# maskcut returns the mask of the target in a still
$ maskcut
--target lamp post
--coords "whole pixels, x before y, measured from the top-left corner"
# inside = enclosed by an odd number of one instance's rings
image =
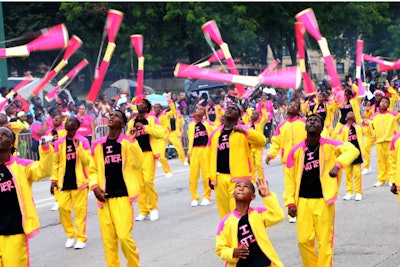
[[[0,58],[0,85],[8,88],[8,78],[7,59],[5,58]],[[2,6],[2,2],[0,2],[0,40],[4,41],[5,40],[4,27],[4,22]],[[5,43],[3,42],[1,43],[0,44],[0,48],[5,48]]]

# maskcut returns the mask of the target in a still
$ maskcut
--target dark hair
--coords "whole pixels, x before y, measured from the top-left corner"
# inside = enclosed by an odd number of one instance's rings
[[[354,94],[352,90],[350,89],[346,89],[345,88],[344,93],[351,96],[352,97],[354,97]]]
[[[239,116],[240,118],[241,116],[241,111],[238,105],[236,104],[231,104],[226,107],[228,108],[233,106],[234,107],[238,110]]]
[[[306,120],[307,120],[311,117],[316,117],[320,120],[322,127],[323,130],[324,126],[324,121],[322,117],[322,116],[317,113],[313,113],[309,115],[308,115]]]
[[[151,110],[152,106],[150,101],[144,98],[143,101],[144,102],[146,103],[147,107],[147,112],[149,113]]]
[[[79,119],[77,117],[73,116],[69,116],[70,120],[71,119],[77,124],[78,128],[80,127],[81,123]]]
[[[127,124],[127,120],[128,121],[126,116],[124,112],[118,109],[116,109],[115,112],[119,112],[122,116],[122,120],[123,120],[125,124]]]

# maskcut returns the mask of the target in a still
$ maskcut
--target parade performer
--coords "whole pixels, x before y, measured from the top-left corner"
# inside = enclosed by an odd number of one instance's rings
[[[343,200],[350,200],[354,198],[357,201],[361,201],[363,192],[362,189],[362,182],[361,165],[363,162],[362,156],[363,146],[363,131],[360,125],[355,124],[355,116],[353,112],[348,112],[346,116],[346,124],[339,130],[338,135],[338,140],[345,142],[349,142],[353,144],[359,151],[360,155],[352,162],[352,164],[344,168],[346,177],[346,194],[343,198]]]
[[[127,260],[127,266],[140,266],[138,250],[131,234],[133,228],[134,208],[133,201],[138,198],[139,194],[138,172],[140,171],[143,163],[143,153],[136,139],[136,128],[131,128],[127,130],[128,135],[121,133],[127,122],[126,115],[118,109],[110,113],[110,118],[108,123],[109,131],[108,135],[96,140],[92,146],[92,155],[93,159],[90,165],[89,170],[90,189],[93,190],[97,200],[98,216],[107,266],[120,266],[120,261],[118,249],[118,243],[120,243],[122,252]]]
[[[167,178],[171,177],[174,175],[173,174],[167,159],[165,155],[166,146],[168,133],[169,133],[168,128],[169,121],[168,116],[166,110],[163,110],[162,105],[158,103],[154,105],[153,106],[153,112],[155,116],[159,121],[164,130],[164,136],[165,136],[164,140],[158,139],[157,138],[157,142],[159,142],[159,147],[161,152],[159,157],[158,160]],[[170,101],[169,105],[173,105],[172,101],[171,103]]]
[[[358,124],[361,124],[361,120],[360,105],[357,98],[355,96],[355,92],[348,88],[350,87],[348,85],[347,87],[344,91],[344,99],[342,102],[334,101],[332,107],[334,112],[338,111],[338,109],[340,113],[338,122],[337,122],[332,135],[332,138],[335,139],[337,138],[337,134],[340,128],[345,124],[346,124],[346,120],[345,120],[347,113],[351,111],[354,112],[356,121],[354,121]]]
[[[264,179],[264,171],[262,166],[263,160],[263,151],[264,147],[258,147],[251,145],[251,156],[254,169],[252,180],[253,183],[255,183],[257,178],[258,179]],[[266,123],[268,119],[268,117],[262,105],[262,115],[257,111],[253,111],[251,115],[251,122],[247,125],[251,128],[257,131],[262,134],[264,133],[264,128]]]
[[[52,128],[48,128],[46,135],[52,138],[51,142],[54,147],[54,144],[58,139],[63,137],[67,135],[67,131],[65,130],[64,125],[62,122],[62,117],[56,112],[55,111],[52,115]],[[51,208],[52,211],[57,211],[58,209],[58,190],[56,189],[50,192],[53,196],[54,200],[53,205]]]
[[[324,126],[321,116],[317,114],[311,114],[306,121],[306,127],[307,135],[306,139],[295,145],[288,155],[287,164],[287,182],[285,189],[285,193],[284,206],[288,208],[288,213],[293,217],[297,217],[296,224],[298,243],[303,266],[311,267],[314,266],[333,266],[333,256],[334,252],[333,243],[334,234],[335,202],[340,184],[339,169],[349,165],[358,157],[359,152],[352,143],[329,139],[325,139],[320,136]],[[316,243],[318,246],[318,253],[315,247]]]
[[[86,247],[87,238],[86,231],[87,208],[88,198],[88,186],[89,182],[87,178],[87,172],[91,158],[89,141],[84,137],[77,133],[80,123],[76,117],[69,117],[65,123],[65,128],[67,135],[58,139],[54,144],[54,150],[53,169],[51,177],[51,185],[50,192],[53,193],[57,188],[59,192],[57,198],[60,221],[67,237],[65,247],[68,248],[82,249]],[[74,221],[72,218],[72,207],[74,212]]]
[[[152,221],[156,221],[159,217],[158,212],[158,194],[155,188],[154,181],[155,177],[156,159],[160,157],[161,149],[160,151],[159,143],[156,139],[164,140],[164,130],[155,116],[149,114],[151,110],[151,104],[147,99],[143,98],[137,101],[137,115],[128,122],[128,129],[135,128],[136,130],[136,139],[143,152],[143,165],[137,178],[139,182],[140,190],[140,195],[138,201],[139,213],[135,220],[139,222],[148,218]]]
[[[282,221],[284,217],[284,213],[279,204],[276,194],[270,191],[267,180],[257,180],[257,187],[263,202],[264,206],[256,207],[251,207],[250,202],[256,198],[254,185],[248,179],[239,179],[236,183],[233,193],[236,205],[235,209],[227,215],[220,221],[216,238],[216,253],[220,258],[226,262],[226,267],[243,266],[283,266],[283,265],[269,238],[268,234],[265,228],[273,226]]]
[[[399,127],[398,123],[400,116],[397,112],[388,111],[390,104],[390,100],[384,97],[379,104],[379,111],[374,114],[371,118],[372,127],[374,132],[376,148],[377,156],[378,170],[378,174],[377,181],[373,186],[377,187],[381,186],[387,182],[391,183],[390,182],[389,177],[389,166],[388,162],[390,145],[393,138],[398,132]]]
[[[277,128],[271,140],[272,144],[266,156],[266,164],[270,165],[269,164],[272,159],[276,158],[280,152],[280,157],[284,170],[284,189],[283,198],[287,199],[286,193],[287,181],[286,169],[287,158],[290,151],[296,144],[302,141],[306,137],[305,124],[305,119],[299,116],[300,108],[300,104],[296,101],[292,101],[289,105],[287,112],[287,117]],[[296,222],[296,218],[289,216],[289,222],[292,223]]]
[[[189,190],[191,194],[191,206],[194,207],[199,205],[200,198],[197,192],[198,182],[201,170],[203,189],[202,201],[200,203],[201,206],[206,206],[211,204],[211,189],[208,184],[209,173],[207,161],[209,160],[207,157],[207,145],[210,134],[215,127],[209,120],[205,119],[205,114],[206,112],[204,106],[198,105],[193,119],[188,126],[188,161],[190,166],[189,185]]]
[[[23,267],[30,266],[29,261],[29,249],[28,240],[40,232],[40,224],[32,193],[32,182],[40,180],[50,176],[52,167],[50,163],[53,158],[53,147],[47,142],[43,142],[39,147],[40,161],[27,160],[19,158],[13,155],[15,151],[14,143],[15,141],[15,135],[10,128],[2,126],[0,129],[0,184],[2,189],[0,193],[0,203],[1,201],[0,215],[2,219],[0,223],[0,255],[1,253],[0,265],[6,267]]]
[[[177,110],[175,105],[173,101],[172,103],[169,103],[169,108],[170,108],[169,112],[165,113],[168,119],[167,126],[168,132],[166,141],[165,145],[166,147],[171,143],[175,148],[178,154],[178,157],[181,162],[186,166],[188,165],[182,143],[182,135],[184,120],[182,116],[180,114],[179,110]]]
[[[245,178],[251,181],[252,178],[253,168],[251,161],[250,143],[256,146],[265,146],[266,141],[265,136],[252,129],[251,129],[237,123],[241,115],[239,107],[234,104],[228,106],[224,116],[222,125],[211,133],[208,144],[208,159],[210,178],[210,187],[215,190],[216,200],[220,219],[230,212],[235,208],[233,193],[235,185],[235,181],[239,178]]]
[[[332,110],[332,105],[330,101],[328,99],[326,92],[319,92],[317,96],[317,98],[315,102],[315,105],[311,113],[316,113],[320,115],[324,120],[324,128],[321,134],[321,137],[326,138],[330,138],[332,130],[332,123],[334,119],[334,114]]]

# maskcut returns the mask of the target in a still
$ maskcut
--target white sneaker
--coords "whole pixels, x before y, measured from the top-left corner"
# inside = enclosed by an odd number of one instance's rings
[[[52,211],[57,211],[58,209],[58,202],[54,202],[52,207],[51,210]]]
[[[150,213],[150,220],[153,221],[157,221],[159,219],[158,210],[151,210]]]
[[[349,193],[345,193],[347,194],[343,197],[343,200],[350,200],[354,198],[354,195]]]
[[[159,162],[157,162],[157,167],[162,167],[161,163]]]
[[[296,223],[296,217],[291,217],[290,219],[289,217],[289,221],[288,219],[289,223]]]
[[[192,200],[191,203],[191,207],[195,207],[199,205],[199,201],[197,200]]]
[[[168,178],[172,177],[173,176],[172,172],[168,172],[170,173],[166,173],[165,177]]]
[[[74,249],[82,249],[86,247],[86,242],[77,241],[75,245],[74,244]]]
[[[71,248],[74,247],[76,239],[75,241],[75,238],[68,238],[65,244],[66,249],[67,248]]]
[[[362,175],[366,175],[370,173],[371,173],[371,168],[367,169],[365,169],[362,171]]]
[[[200,206],[206,206],[211,204],[211,201],[207,199],[202,199],[201,204],[200,202]]]
[[[384,184],[380,182],[376,182],[374,185],[374,187],[379,187],[383,185]]]
[[[148,214],[147,216],[139,213],[139,214],[135,219],[135,221],[142,221],[148,219],[149,219],[149,218]]]
[[[184,166],[188,166],[189,165],[187,161],[184,161],[183,164]]]
[[[361,201],[362,199],[362,195],[357,193],[355,197],[355,201]]]

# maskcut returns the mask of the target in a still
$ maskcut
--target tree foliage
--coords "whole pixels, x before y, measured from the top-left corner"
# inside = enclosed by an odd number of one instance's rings
[[[86,71],[92,80],[96,63],[100,55],[100,49],[106,17],[109,9],[116,9],[125,13],[116,41],[117,46],[111,61],[109,72],[116,73],[117,77],[133,77],[137,67],[137,58],[130,42],[130,34],[142,34],[144,38],[143,52],[145,59],[145,74],[152,73],[154,77],[159,77],[164,71],[170,71],[177,62],[193,63],[206,59],[212,52],[204,37],[201,26],[209,20],[215,20],[221,33],[223,40],[228,44],[233,57],[241,59],[243,63],[252,64],[267,65],[267,48],[270,47],[275,58],[281,59],[285,52],[291,56],[293,66],[297,64],[296,59],[297,52],[294,31],[295,15],[308,7],[313,9],[322,35],[327,38],[332,55],[337,59],[355,58],[355,46],[357,38],[362,37],[364,41],[364,52],[392,58],[400,58],[400,49],[393,45],[399,43],[399,20],[397,16],[400,7],[399,3],[371,2],[300,2],[296,3],[280,2],[149,2],[56,2],[31,3],[3,2],[5,33],[7,40],[21,36],[61,23],[65,23],[71,36],[75,33],[84,42],[78,53],[71,58],[71,65],[85,58],[91,63]],[[9,59],[9,70],[18,70],[22,72],[27,69],[35,69],[40,65],[50,66],[59,55],[60,51],[34,53],[30,57],[22,59]],[[317,43],[307,34],[307,48],[319,49]],[[215,50],[219,47],[214,43]],[[15,44],[7,44],[8,47]]]

